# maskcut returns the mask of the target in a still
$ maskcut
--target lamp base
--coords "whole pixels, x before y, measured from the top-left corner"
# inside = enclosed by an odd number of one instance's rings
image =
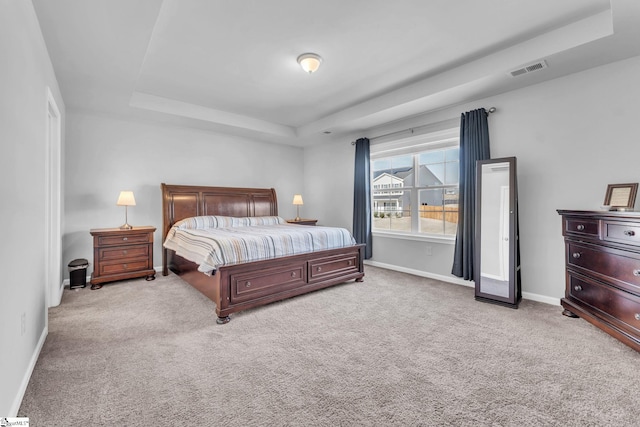
[[[299,217],[297,217],[293,220],[295,221],[299,221],[302,219]]]
[[[124,230],[128,230],[133,229],[133,226],[127,223],[126,223],[119,227],[119,228]]]

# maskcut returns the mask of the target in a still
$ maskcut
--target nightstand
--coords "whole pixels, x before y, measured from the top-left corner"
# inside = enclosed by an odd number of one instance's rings
[[[153,234],[157,228],[149,226],[141,226],[130,229],[110,228],[89,230],[93,237],[94,259],[94,269],[91,279],[91,289],[100,289],[103,283],[133,278],[144,277],[148,280],[154,280],[156,272],[153,266]]]
[[[302,218],[298,220],[293,219],[289,219],[285,221],[290,224],[302,225],[306,225],[315,226],[318,220],[316,219],[306,219]]]

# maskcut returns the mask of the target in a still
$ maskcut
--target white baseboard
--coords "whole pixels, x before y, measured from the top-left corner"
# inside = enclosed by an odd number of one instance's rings
[[[456,277],[446,276],[409,268],[379,262],[375,261],[365,260],[364,264],[410,274],[414,275],[438,280],[468,287],[475,287],[475,282],[463,280]],[[552,305],[560,306],[560,299],[558,298],[550,297],[533,293],[523,292],[522,297],[529,300],[540,302]]]
[[[522,295],[523,299],[526,299],[539,302],[544,303],[551,305],[559,306],[560,308],[560,298],[551,297],[543,295],[526,292],[522,292]]]
[[[22,401],[36,364],[48,334],[48,328],[46,325],[37,344],[26,371],[21,382],[20,387],[9,412],[8,417],[16,417],[20,408]]]
[[[473,281],[468,281],[460,279],[456,277],[450,276],[446,276],[428,272],[394,265],[375,261],[365,260],[363,264],[387,269],[397,271],[414,275],[438,280],[464,286],[470,287],[474,287],[475,285]]]

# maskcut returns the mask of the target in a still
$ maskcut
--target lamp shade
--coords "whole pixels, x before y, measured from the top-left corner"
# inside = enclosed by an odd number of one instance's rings
[[[293,205],[301,205],[305,204],[303,202],[302,196],[298,194],[295,194],[293,200]]]
[[[305,72],[310,73],[310,74],[318,70],[323,59],[318,55],[313,53],[306,53],[301,55],[297,59],[297,61]]]
[[[131,191],[121,191],[119,197],[117,201],[117,206],[135,206],[136,204],[133,192]]]

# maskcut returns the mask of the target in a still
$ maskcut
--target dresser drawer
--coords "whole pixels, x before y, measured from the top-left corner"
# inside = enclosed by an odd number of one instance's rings
[[[570,235],[598,237],[599,233],[598,231],[599,221],[597,220],[568,217],[564,219],[564,235]]]
[[[620,242],[632,245],[636,245],[640,246],[640,224],[634,223],[628,223],[613,221],[603,221],[603,232],[602,239],[606,241]]]
[[[149,258],[149,244],[137,245],[125,246],[102,248],[98,249],[98,258],[101,260],[136,259],[135,258]]]
[[[585,278],[579,278],[569,273],[569,297],[599,310],[617,319],[633,330],[636,333],[640,332],[640,297],[631,294]]]
[[[127,244],[146,243],[150,243],[150,233],[136,234],[130,233],[125,236],[121,235],[113,236],[99,236],[98,239],[98,243],[97,243],[99,247],[105,246],[122,245]]]
[[[636,292],[640,292],[640,259],[634,257],[639,255],[628,252],[623,252],[612,249],[606,249],[595,246],[591,246],[568,241],[567,244],[567,262],[568,266],[577,267],[601,275],[604,280],[611,280],[617,283],[621,282],[630,285],[629,290]]]
[[[110,263],[99,263],[99,271],[100,275],[109,275],[142,271],[150,269],[151,267],[149,260],[145,259],[141,260],[135,260],[130,262]]]
[[[298,265],[282,267],[277,267],[265,270],[264,269],[246,273],[231,275],[230,279],[231,287],[231,292],[230,297],[232,303],[243,302],[264,296],[273,294],[272,288],[276,286],[283,291],[296,288],[305,283],[305,263],[302,262]]]
[[[358,253],[348,253],[348,254],[319,258],[309,262],[309,283],[319,281],[340,274],[348,273],[349,271],[358,272],[359,264]]]

